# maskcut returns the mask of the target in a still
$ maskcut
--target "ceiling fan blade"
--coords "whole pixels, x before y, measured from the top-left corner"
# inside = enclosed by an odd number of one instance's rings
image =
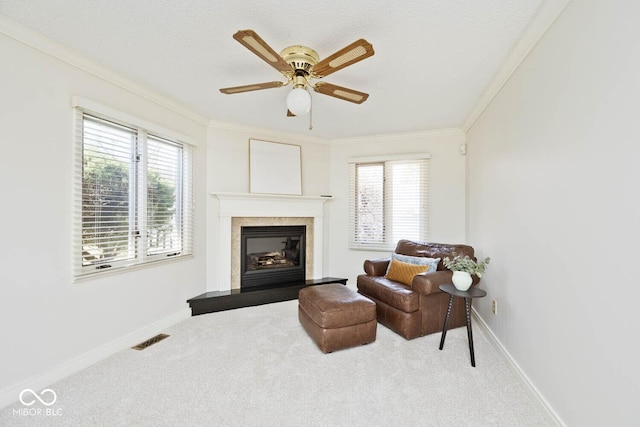
[[[224,88],[220,89],[220,92],[226,94],[232,94],[252,91],[280,87],[284,85],[284,83],[279,81],[272,81],[274,82],[269,82],[240,86]]]
[[[281,72],[288,72],[292,71],[291,65],[289,64],[263,40],[252,30],[240,30],[233,35],[234,40],[235,39],[274,68]]]
[[[322,60],[315,65],[312,70],[313,74],[319,78],[324,77],[334,72],[374,55],[373,46],[363,38],[356,41],[330,56]]]
[[[315,91],[321,94],[327,95],[351,102],[358,104],[360,104],[367,100],[368,94],[351,89],[343,87],[324,82],[318,82],[314,87]]]

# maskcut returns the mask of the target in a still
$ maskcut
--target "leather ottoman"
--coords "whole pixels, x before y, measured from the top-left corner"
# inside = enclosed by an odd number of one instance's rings
[[[324,285],[310,286],[303,288],[299,291],[299,301],[298,314],[299,320],[305,330],[323,352],[328,353],[338,350],[370,343],[375,341],[377,323],[375,302],[339,283],[333,283]]]

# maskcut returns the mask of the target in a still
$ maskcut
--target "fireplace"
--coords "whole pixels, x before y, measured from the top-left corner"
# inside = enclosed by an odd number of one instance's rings
[[[272,285],[278,285],[290,283],[301,283],[305,281],[306,235],[306,225],[296,226],[242,226],[240,230],[240,256],[241,264],[240,287],[244,290]]]
[[[240,229],[245,226],[306,226],[305,247],[305,280],[314,280],[324,277],[323,270],[324,205],[331,198],[316,196],[292,196],[234,193],[211,193],[219,202],[213,205],[212,210],[218,210],[217,218],[211,217],[211,230],[218,229],[211,237],[210,241],[217,241],[218,245],[211,248],[216,255],[211,261],[211,266],[207,270],[207,291],[241,291],[241,263],[240,248],[241,244]]]

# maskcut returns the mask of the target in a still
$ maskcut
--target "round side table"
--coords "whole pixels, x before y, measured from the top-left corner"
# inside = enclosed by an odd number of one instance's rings
[[[471,304],[473,298],[480,298],[487,295],[486,291],[483,290],[476,287],[472,287],[465,291],[457,290],[454,285],[451,284],[439,285],[440,290],[446,293],[450,294],[450,298],[440,342],[439,349],[442,350],[444,345],[447,330],[454,299],[456,297],[461,297],[465,299],[466,319],[466,323],[469,346],[470,351],[471,365],[475,367],[475,361],[471,320]]]

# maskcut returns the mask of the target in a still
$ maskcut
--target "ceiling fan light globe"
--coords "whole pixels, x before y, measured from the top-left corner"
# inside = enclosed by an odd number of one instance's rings
[[[295,88],[290,91],[287,97],[286,103],[289,110],[296,116],[303,115],[309,112],[311,107],[311,99],[310,95],[306,89],[302,88]]]

